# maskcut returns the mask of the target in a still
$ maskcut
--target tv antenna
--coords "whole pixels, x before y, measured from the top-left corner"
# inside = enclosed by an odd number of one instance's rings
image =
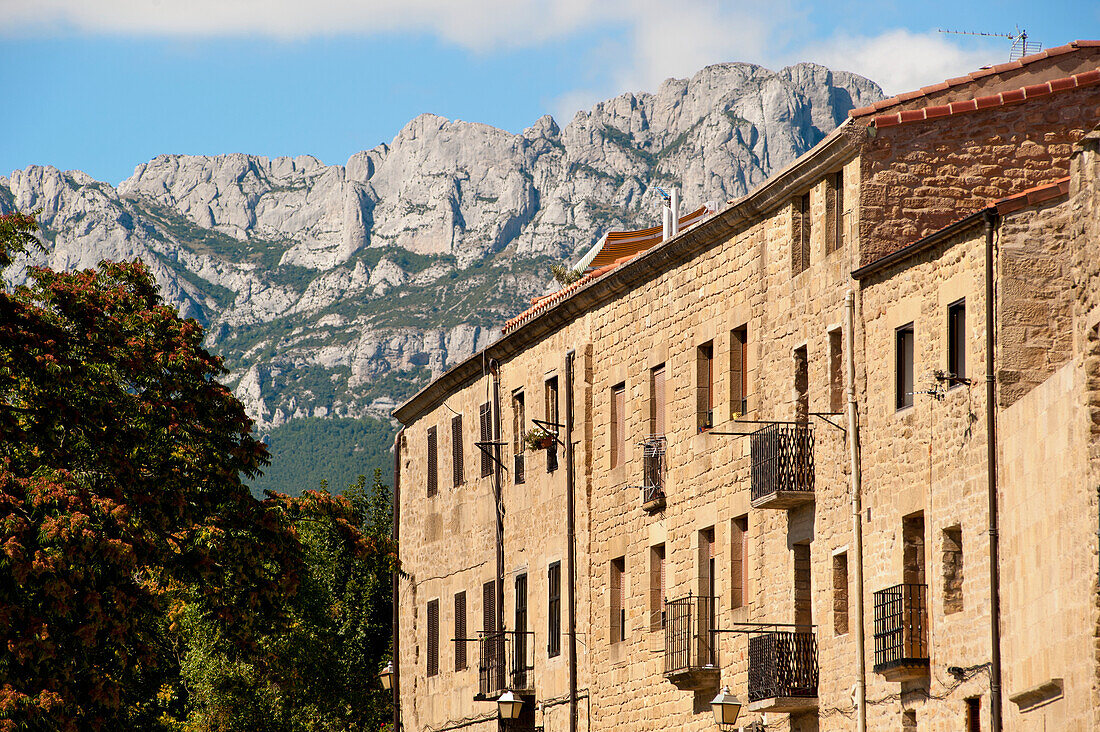
[[[1008,38],[1012,41],[1010,52],[1010,61],[1014,61],[1024,56],[1035,54],[1042,50],[1042,43],[1029,40],[1026,29],[1021,29],[1017,26],[1016,32],[1012,34],[938,29],[939,33],[950,34]]]

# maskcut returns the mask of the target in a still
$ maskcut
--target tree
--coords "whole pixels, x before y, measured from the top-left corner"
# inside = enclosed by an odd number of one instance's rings
[[[202,327],[161,302],[149,270],[137,261],[72,273],[30,268],[28,286],[0,294],[0,643],[0,729],[142,729],[162,726],[186,700],[166,694],[178,677],[178,644],[171,639],[185,610],[217,630],[227,658],[265,670],[268,658],[260,641],[288,623],[287,598],[295,595],[306,568],[306,554],[294,522],[307,515],[328,521],[350,554],[363,557],[384,549],[362,536],[350,501],[317,493],[299,500],[275,495],[258,502],[241,480],[256,475],[268,457],[240,403],[217,379],[225,373],[220,361],[202,348]],[[34,243],[34,218],[11,213],[0,218],[0,266],[8,263]]]

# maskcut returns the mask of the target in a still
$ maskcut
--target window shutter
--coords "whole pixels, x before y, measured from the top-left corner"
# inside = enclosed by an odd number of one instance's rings
[[[437,430],[434,426],[427,430],[427,495],[430,497],[436,495],[438,489]]]
[[[491,430],[491,408],[489,402],[481,405],[479,412],[480,426],[480,442],[482,443],[481,456],[481,476],[486,477],[492,474],[492,466],[491,447],[488,443],[492,441]]]
[[[486,633],[491,633],[495,631],[496,613],[496,601],[495,581],[488,581],[483,586],[483,631]]]
[[[466,634],[466,592],[458,592],[454,597],[455,615],[455,636],[456,640],[455,653],[455,671],[465,670],[467,666],[466,646],[465,642]]]
[[[462,429],[462,415],[455,415],[452,419],[452,465],[453,483],[456,488],[464,483],[464,471]]]
[[[427,676],[435,676],[438,672],[438,622],[439,624],[438,600],[433,600],[428,602],[427,611]]]

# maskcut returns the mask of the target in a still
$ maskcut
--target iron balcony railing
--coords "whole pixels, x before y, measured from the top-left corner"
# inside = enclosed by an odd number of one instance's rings
[[[478,637],[479,657],[479,697],[489,699],[497,697],[506,690],[519,691],[527,691],[534,688],[533,665],[533,632],[498,631],[496,632],[480,632]]]
[[[874,593],[874,635],[875,653],[874,672],[886,672],[894,668],[909,666],[927,666],[929,662],[927,616],[927,584],[901,584]]]
[[[665,675],[704,669],[717,669],[719,664],[716,619],[717,597],[690,596],[668,601],[665,605],[665,642],[664,647]]]
[[[756,501],[780,493],[798,492],[812,495],[814,487],[814,431],[810,424],[769,424],[751,434],[751,500]]]
[[[643,483],[641,487],[643,505],[649,505],[663,500],[665,496],[665,469],[666,439],[662,436],[652,436],[645,439],[642,444],[643,450]]]
[[[778,698],[813,698],[817,696],[819,675],[815,634],[811,632],[767,631],[749,637],[748,696],[749,702]]]

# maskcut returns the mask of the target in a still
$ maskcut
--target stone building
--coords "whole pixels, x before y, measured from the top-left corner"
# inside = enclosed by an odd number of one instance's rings
[[[936,729],[1100,729],[1100,545],[1100,155],[1100,42],[1080,41],[855,110],[847,123],[754,192],[713,212],[694,212],[682,231],[618,238],[614,252],[597,254],[586,276],[508,322],[501,339],[438,378],[394,413],[405,426],[396,443],[398,497],[395,523],[404,575],[395,581],[395,689],[402,729],[714,730],[710,702],[725,685],[744,704],[735,728],[781,730]],[[500,723],[495,700],[507,690],[524,702],[519,720]]]

